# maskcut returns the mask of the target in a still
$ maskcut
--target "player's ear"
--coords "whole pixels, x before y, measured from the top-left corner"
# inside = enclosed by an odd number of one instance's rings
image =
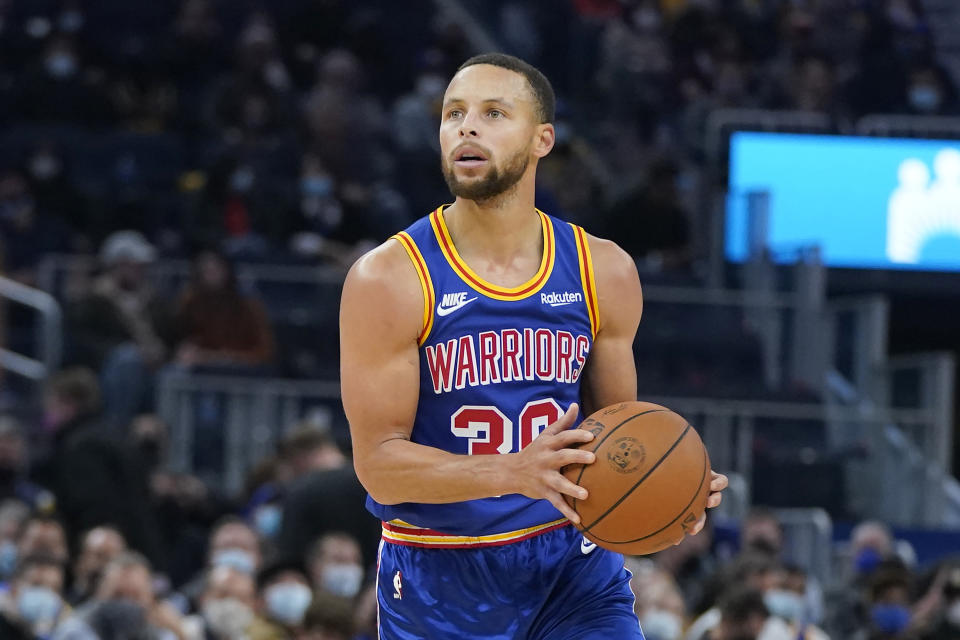
[[[549,154],[555,143],[555,133],[554,126],[549,123],[537,125],[536,135],[532,151],[537,158],[542,158]]]

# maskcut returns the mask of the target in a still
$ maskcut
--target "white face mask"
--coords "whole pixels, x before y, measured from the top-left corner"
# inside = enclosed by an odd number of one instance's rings
[[[241,637],[253,620],[253,612],[248,606],[233,598],[220,599],[207,601],[203,606],[202,615],[209,629],[218,636],[225,639],[233,639]]]
[[[297,582],[285,582],[271,586],[265,593],[267,609],[271,617],[277,621],[290,626],[299,625],[303,620],[304,615],[312,600],[312,593],[309,587]]]
[[[256,564],[253,555],[243,549],[233,548],[228,548],[215,552],[211,559],[211,566],[224,566],[229,567],[250,575],[254,574],[256,570]]]
[[[325,567],[322,572],[321,583],[322,588],[335,595],[352,598],[359,592],[363,578],[363,570],[359,565],[351,564],[332,564]]]
[[[658,609],[650,609],[645,612],[640,622],[644,637],[648,640],[677,640],[681,637],[682,627],[682,621],[674,614],[664,610]]]
[[[799,621],[804,612],[804,600],[800,595],[790,591],[778,589],[773,589],[764,593],[764,603],[770,613],[783,619],[790,622],[794,622]]]
[[[61,600],[57,593],[46,587],[38,586],[30,586],[21,590],[17,599],[17,607],[21,617],[32,626],[37,626],[51,623],[58,617],[61,607]]]

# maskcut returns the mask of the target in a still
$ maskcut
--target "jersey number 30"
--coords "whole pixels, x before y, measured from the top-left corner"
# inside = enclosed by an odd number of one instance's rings
[[[519,433],[514,433],[514,423],[495,406],[478,406],[464,405],[451,416],[451,430],[454,435],[468,439],[468,453],[472,455],[495,454],[505,454],[521,450],[531,443],[548,425],[556,421],[562,413],[560,406],[551,398],[526,403],[518,416]],[[516,449],[515,442],[519,445]]]

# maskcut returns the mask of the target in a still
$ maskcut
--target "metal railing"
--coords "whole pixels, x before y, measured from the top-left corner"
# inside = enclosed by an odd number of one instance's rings
[[[40,320],[36,325],[37,357],[31,357],[0,346],[0,365],[6,370],[36,381],[42,381],[59,367],[62,354],[62,314],[59,304],[49,293],[19,283],[0,275],[0,298],[34,309],[40,314]]]
[[[170,370],[159,377],[157,391],[157,412],[171,427],[170,467],[173,471],[197,474],[233,494],[241,491],[248,473],[256,464],[275,451],[278,443],[286,431],[296,425],[306,414],[312,414],[314,423],[319,422],[331,426],[340,410],[340,391],[338,382],[315,380],[307,381],[215,375],[193,374]]]

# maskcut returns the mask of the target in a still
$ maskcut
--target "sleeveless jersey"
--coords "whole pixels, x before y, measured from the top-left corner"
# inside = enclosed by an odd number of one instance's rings
[[[460,258],[448,232],[441,207],[394,237],[403,246],[418,272],[424,295],[423,330],[419,338],[420,397],[410,440],[457,454],[496,455],[520,451],[574,402],[580,402],[580,382],[599,323],[595,283],[587,239],[582,229],[539,212],[543,238],[543,256],[539,270],[525,285],[506,289],[483,280]],[[398,542],[426,540],[422,534],[433,533],[510,542],[568,522],[549,502],[513,494],[461,502],[442,504],[405,503],[385,506],[368,497],[367,508],[384,522],[384,538]],[[435,543],[456,547],[445,537]]]

